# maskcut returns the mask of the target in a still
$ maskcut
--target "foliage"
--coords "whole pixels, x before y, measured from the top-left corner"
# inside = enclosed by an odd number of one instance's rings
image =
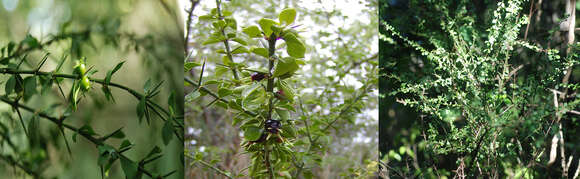
[[[171,151],[179,148],[180,142],[169,142],[183,139],[183,112],[175,93],[169,96],[161,79],[170,73],[152,68],[151,76],[137,76],[132,79],[147,81],[143,87],[136,87],[134,83],[118,80],[130,76],[128,72],[137,72],[126,69],[128,61],[121,60],[117,57],[113,60],[104,59],[115,53],[126,54],[143,52],[144,60],[149,55],[160,55],[151,49],[151,43],[160,40],[149,35],[139,35],[132,31],[123,29],[125,22],[120,14],[115,14],[98,19],[86,18],[76,11],[79,5],[73,2],[57,1],[56,5],[70,5],[74,14],[78,16],[53,24],[59,28],[55,33],[45,34],[44,39],[37,37],[34,31],[29,33],[21,40],[11,40],[0,46],[0,72],[3,89],[0,99],[5,106],[0,107],[0,160],[9,165],[0,169],[1,177],[30,176],[36,178],[75,178],[75,172],[82,171],[74,167],[86,165],[94,169],[81,175],[106,178],[135,178],[182,177],[183,168],[164,169],[160,165],[175,158]],[[111,113],[115,108],[130,111],[130,115],[111,116],[100,112]],[[154,140],[143,141],[135,131],[145,132],[154,136]],[[14,12],[15,18],[31,4],[24,3],[21,11]],[[82,164],[85,156],[89,156],[91,164]],[[43,8],[52,8],[52,5],[42,4]],[[162,131],[155,130],[159,126],[164,126]],[[113,8],[118,6],[103,3]],[[141,124],[144,118],[148,124]],[[77,19],[87,20],[87,24]],[[127,102],[134,106],[128,108]],[[90,144],[91,148],[87,148],[85,144]],[[98,72],[105,69],[106,73]]]
[[[538,172],[551,165],[547,154],[551,151],[548,140],[553,136],[567,138],[573,135],[579,125],[578,116],[567,112],[578,108],[577,103],[580,99],[571,92],[578,90],[568,87],[577,85],[563,80],[567,71],[580,63],[577,53],[579,43],[570,44],[571,51],[567,53],[539,44],[532,44],[521,37],[522,28],[528,24],[529,18],[522,14],[525,1],[512,0],[490,5],[495,10],[477,9],[467,1],[448,2],[410,1],[407,7],[416,9],[407,11],[408,15],[417,14],[419,23],[415,25],[400,25],[407,19],[388,17],[381,24],[381,49],[394,48],[385,52],[381,58],[383,84],[394,85],[382,92],[385,102],[389,100],[413,109],[418,115],[410,123],[416,124],[400,136],[405,138],[381,146],[388,175],[399,176],[422,176],[437,177],[447,176],[466,177],[481,176],[492,177],[547,176],[554,175]],[[392,108],[397,104],[388,102],[379,105],[388,109],[384,117],[404,116]],[[578,142],[568,142],[566,148],[576,159]],[[404,5],[384,2],[384,8],[389,9]],[[570,96],[556,94],[557,90],[566,91],[571,88]],[[405,54],[398,61],[393,53]],[[408,31],[409,26],[419,29],[415,32]],[[404,167],[407,162],[413,163],[413,167]],[[415,51],[408,54],[400,52],[408,50]],[[481,0],[479,7],[483,4],[490,3]],[[563,128],[560,122],[566,122]],[[562,130],[567,134],[562,136]]]
[[[210,34],[194,40],[191,58],[195,61],[185,62],[187,75],[185,80],[192,90],[186,97],[186,103],[192,103],[193,117],[186,117],[193,119],[193,151],[186,151],[191,163],[211,170],[215,173],[226,177],[291,178],[301,177],[314,178],[323,176],[320,168],[327,165],[334,173],[329,176],[368,177],[374,174],[377,163],[365,152],[360,161],[349,161],[347,156],[332,155],[333,151],[339,154],[346,154],[343,150],[346,146],[337,143],[349,141],[362,129],[375,130],[364,124],[357,124],[359,116],[366,108],[372,108],[372,91],[376,82],[376,68],[371,61],[377,57],[367,53],[360,49],[367,47],[369,37],[361,37],[350,48],[342,38],[339,46],[327,41],[322,41],[318,44],[308,43],[314,40],[302,37],[301,22],[299,17],[312,17],[315,12],[300,11],[299,8],[265,9],[266,13],[254,22],[250,18],[242,17],[243,21],[234,17],[243,16],[242,10],[252,9],[231,10],[244,6],[233,2],[227,4],[217,1],[218,6],[205,15],[199,16],[200,24],[211,23],[211,30],[196,26],[195,30]],[[211,145],[210,137],[196,137],[195,126],[201,126],[203,132],[219,129],[215,134],[234,141],[221,141],[229,148],[222,148]],[[239,169],[227,169],[228,157],[223,157],[222,153],[234,153],[231,157],[239,157],[242,163],[245,156],[238,154],[236,144],[244,147],[242,152],[250,159]],[[356,75],[356,80],[361,82],[361,86],[355,87],[341,84],[342,79],[357,69],[366,72]],[[337,55],[326,56],[311,47],[318,46],[334,48],[345,56]],[[323,74],[324,70],[331,68],[344,69],[335,76],[328,77]],[[342,28],[343,38],[350,40],[356,30]],[[250,17],[260,17],[260,12],[251,12]],[[361,144],[362,151],[374,150]],[[278,12],[275,19],[267,12]],[[208,146],[196,147],[198,141]],[[345,164],[349,170],[339,170]],[[325,64],[330,63],[339,63],[332,67]],[[337,131],[354,129],[350,132],[336,132]],[[266,4],[259,4],[265,7],[273,7]],[[203,176],[194,174],[190,177],[199,177]],[[239,139],[238,131],[244,136]],[[359,41],[367,41],[360,45]],[[313,69],[308,71],[303,68]]]

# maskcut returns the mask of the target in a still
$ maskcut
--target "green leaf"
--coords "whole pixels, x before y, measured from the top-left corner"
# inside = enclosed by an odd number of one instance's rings
[[[280,80],[278,80],[278,87],[280,87],[283,91],[285,95],[286,98],[291,102],[293,102],[294,101],[295,91],[293,88],[288,85],[286,81]]]
[[[249,126],[244,129],[244,136],[246,140],[253,141],[258,140],[260,138],[262,131],[262,129],[256,126]]]
[[[290,116],[290,115],[289,111],[276,108],[276,113],[279,115],[282,122],[287,121]]]
[[[296,136],[296,132],[294,128],[292,126],[288,125],[283,125],[281,128],[282,132],[281,136],[288,138],[295,138]]]
[[[123,156],[122,155],[120,159],[121,165],[121,166],[125,174],[126,178],[131,179],[139,178],[141,177],[136,175],[138,175],[138,164],[127,158]]]
[[[40,46],[40,44],[38,40],[34,37],[29,34],[28,34],[24,40],[23,39],[21,43],[25,44],[29,46],[29,48],[35,48]]]
[[[202,160],[203,158],[203,154],[200,152],[196,152],[195,157],[194,155],[194,160]]]
[[[5,93],[6,95],[11,94],[14,89],[16,84],[16,80],[14,75],[12,76],[8,79],[8,80],[5,85]]]
[[[296,36],[291,33],[286,33],[283,38],[285,41],[287,45],[287,52],[289,56],[297,58],[304,58],[305,50],[306,50],[304,44],[299,40],[298,40]]]
[[[225,88],[220,88],[218,91],[218,96],[222,98],[230,95],[233,93],[232,90]]]
[[[232,14],[232,12],[227,10],[223,10],[222,12],[222,16],[227,17],[227,16],[231,16]]]
[[[269,53],[267,49],[265,48],[251,48],[250,51],[255,54],[259,55],[263,57],[268,58],[269,54],[267,53]]]
[[[202,21],[207,21],[211,20],[216,19],[213,15],[209,14],[207,15],[205,15],[199,16],[199,20]]]
[[[103,140],[105,140],[110,137],[114,138],[118,138],[118,139],[126,137],[124,136],[126,135],[122,132],[122,128],[120,128],[105,137]]]
[[[236,48],[230,53],[234,54],[247,53],[250,51],[246,48],[247,47],[242,46],[240,46]]]
[[[201,64],[194,62],[186,62],[184,65],[184,72],[190,71],[191,69],[197,66],[200,66]]]
[[[193,92],[186,95],[185,97],[185,101],[187,102],[191,102],[199,97],[200,97],[201,93],[197,90],[193,91]]]
[[[209,38],[210,39],[208,39],[202,43],[202,45],[206,45],[216,43],[221,42],[227,39],[222,35],[220,34],[214,34],[216,33],[212,34]]]
[[[126,62],[124,61],[123,61],[119,63],[111,70],[109,71],[108,72],[105,78],[105,83],[108,84],[109,84],[113,74],[119,70],[123,65]]]
[[[156,154],[158,154],[162,152],[162,150],[157,146],[155,146],[149,153],[145,158],[148,158]]]
[[[299,67],[294,58],[290,57],[284,57],[286,58],[279,59],[279,60],[275,67],[273,74],[274,77],[278,77],[287,74],[292,74],[299,69]]]
[[[235,37],[237,38],[233,38],[232,40],[242,45],[248,45],[246,40],[243,39],[239,37]]]
[[[139,123],[141,123],[142,119],[145,114],[146,106],[146,99],[144,95],[139,102],[137,106],[137,116],[138,114]]]
[[[128,140],[123,140],[123,141],[119,147],[120,152],[122,150],[124,150],[132,145],[130,141]]]
[[[162,138],[165,145],[168,145],[171,140],[173,136],[173,134],[174,128],[172,123],[171,120],[167,120],[164,125],[162,129]]]
[[[246,98],[257,89],[261,86],[260,83],[253,83],[253,84],[248,86],[243,90],[242,95],[243,98]]]
[[[178,108],[177,101],[175,96],[175,92],[173,91],[168,98],[167,105],[168,103],[169,111],[171,114],[173,116]]]
[[[24,79],[24,96],[23,96],[25,101],[26,101],[37,92],[36,87],[37,87],[36,76],[29,76]]]
[[[249,26],[242,29],[242,31],[250,37],[250,38],[261,37],[261,32],[257,26],[253,25],[251,26]]]
[[[235,19],[233,18],[227,17],[229,18],[224,18],[227,27],[230,27],[235,30],[237,29],[237,23]]]
[[[277,22],[271,19],[265,18],[263,18],[258,21],[260,22],[258,22],[262,30],[267,37],[269,37],[273,32],[274,31],[270,28],[273,26],[278,24]]]
[[[290,9],[285,9],[279,14],[279,18],[280,24],[283,24],[288,25],[293,23],[296,17],[296,10],[292,8],[288,8]]]

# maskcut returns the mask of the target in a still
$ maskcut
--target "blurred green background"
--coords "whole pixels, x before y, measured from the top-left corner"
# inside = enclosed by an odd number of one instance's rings
[[[40,71],[53,71],[64,54],[68,56],[60,73],[72,74],[74,60],[83,56],[87,58],[87,67],[99,71],[91,77],[101,79],[119,62],[126,61],[124,65],[113,77],[111,81],[128,87],[142,93],[145,82],[150,79],[154,82],[164,82],[160,94],[152,99],[167,109],[167,98],[172,91],[178,96],[183,94],[183,26],[177,6],[177,2],[169,0],[101,0],[97,1],[63,0],[2,0],[0,6],[0,48],[11,42],[20,42],[29,34],[38,39],[41,43],[51,39],[55,35],[79,33],[85,35],[58,41],[33,52],[28,55],[21,69],[31,69],[37,65],[46,53],[50,53],[47,61]],[[177,170],[170,178],[183,178],[183,143],[175,138],[166,147],[162,141],[161,135],[162,121],[154,118],[149,126],[145,121],[140,123],[136,113],[136,107],[139,101],[125,91],[115,88],[110,88],[117,103],[107,101],[99,84],[92,84],[92,88],[79,103],[79,110],[64,121],[78,128],[86,124],[92,126],[96,133],[106,135],[122,127],[126,136],[135,146],[125,154],[134,161],[142,158],[155,146],[160,146],[164,155],[161,159],[145,166],[152,171],[166,173]],[[40,169],[44,178],[101,178],[100,169],[97,164],[98,152],[96,146],[79,136],[76,143],[71,140],[73,132],[64,130],[72,151],[72,155],[68,154],[63,138],[56,125],[40,118],[41,148],[34,148],[24,133],[15,112],[6,103],[0,103],[0,122],[8,126],[11,140],[18,146],[24,160],[36,155],[34,167]],[[23,104],[42,110],[48,109],[52,104],[60,104],[54,110],[55,115],[65,113],[67,100],[61,95],[57,86],[53,86],[48,93],[37,94]],[[31,178],[21,171],[0,160],[0,178]],[[115,162],[109,173],[110,178],[125,178],[119,162]],[[4,138],[0,138],[0,154],[15,154],[6,146]],[[67,96],[73,81],[66,78],[62,84],[63,91]],[[4,94],[4,84],[10,75],[0,75],[0,93]],[[28,112],[22,112],[24,122],[28,123],[33,114]],[[110,139],[106,143],[118,147],[122,140]],[[182,97],[178,97],[178,106],[183,104]],[[177,113],[182,114],[183,107],[179,106]]]

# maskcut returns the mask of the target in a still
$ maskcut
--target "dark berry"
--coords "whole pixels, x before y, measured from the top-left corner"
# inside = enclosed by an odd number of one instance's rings
[[[283,89],[282,91],[281,89],[277,91],[275,97],[280,100],[284,100],[285,99],[285,95]]]
[[[271,133],[277,133],[279,128],[281,127],[281,125],[280,121],[276,120],[266,120],[265,125],[266,132],[267,131]]]
[[[252,75],[251,76],[252,81],[260,81],[266,77],[266,74],[264,73],[255,73]]]

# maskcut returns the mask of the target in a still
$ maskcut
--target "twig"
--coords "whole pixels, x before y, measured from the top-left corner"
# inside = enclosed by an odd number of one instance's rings
[[[187,77],[184,77],[185,82],[186,82],[192,85],[196,88],[200,88],[198,89],[221,101],[227,104],[229,103],[229,100],[224,99],[220,97],[219,96],[219,95],[207,88],[203,86],[197,86],[198,82],[193,81],[193,80],[186,76]],[[242,108],[242,112],[252,116],[256,116],[259,115],[251,111],[248,111]]]
[[[8,68],[0,68],[0,74],[32,74],[38,76],[46,76],[54,78],[61,78],[76,79],[80,79],[81,77],[77,75],[65,74],[46,72],[31,70],[24,70],[20,71]],[[120,84],[112,82],[106,83],[104,79],[89,78],[90,81],[103,85],[112,86],[124,90],[133,95],[136,99],[141,100],[144,95],[130,88]],[[146,98],[147,104],[149,106],[154,107],[161,110],[169,119],[170,115],[168,111],[155,102],[148,98]],[[183,125],[178,122],[178,126],[183,129]],[[168,120],[160,115],[161,119],[164,121]],[[176,129],[175,134],[178,137],[180,137]]]
[[[226,52],[227,56],[232,63],[232,64],[236,64],[232,61],[234,60],[230,49],[229,42],[227,35],[225,32],[225,28],[222,28],[221,31],[222,35],[227,38],[223,41],[226,49]],[[221,8],[221,0],[216,0],[216,6],[218,14],[218,18],[221,20],[225,19],[224,18],[222,15]],[[231,69],[235,79],[239,81],[239,77],[236,68],[238,68],[234,65],[230,66]]]
[[[9,164],[13,166],[15,166],[19,168],[35,178],[41,178],[39,173],[28,168],[14,160],[12,157],[8,156],[0,155],[0,159],[3,160]]]
[[[94,137],[89,133],[85,131],[75,127],[69,124],[62,123],[63,119],[65,118],[64,116],[58,117],[52,117],[45,113],[40,111],[36,111],[36,110],[32,108],[21,104],[16,101],[11,100],[4,96],[0,96],[0,101],[4,101],[3,102],[25,110],[29,112],[33,113],[39,117],[47,119],[57,125],[63,126],[63,127],[80,135],[91,142],[92,143],[98,146],[104,144],[104,141],[98,139]],[[154,177],[153,176],[149,171],[145,169],[141,166],[140,165],[137,169],[150,177]],[[126,156],[115,149],[115,150],[120,156],[128,158]]]
[[[220,169],[202,160],[197,160],[193,162],[192,165],[196,163],[200,163],[205,166],[213,170],[226,177],[230,179],[232,179],[232,177],[228,174]],[[191,158],[193,158],[189,155],[186,155]]]

